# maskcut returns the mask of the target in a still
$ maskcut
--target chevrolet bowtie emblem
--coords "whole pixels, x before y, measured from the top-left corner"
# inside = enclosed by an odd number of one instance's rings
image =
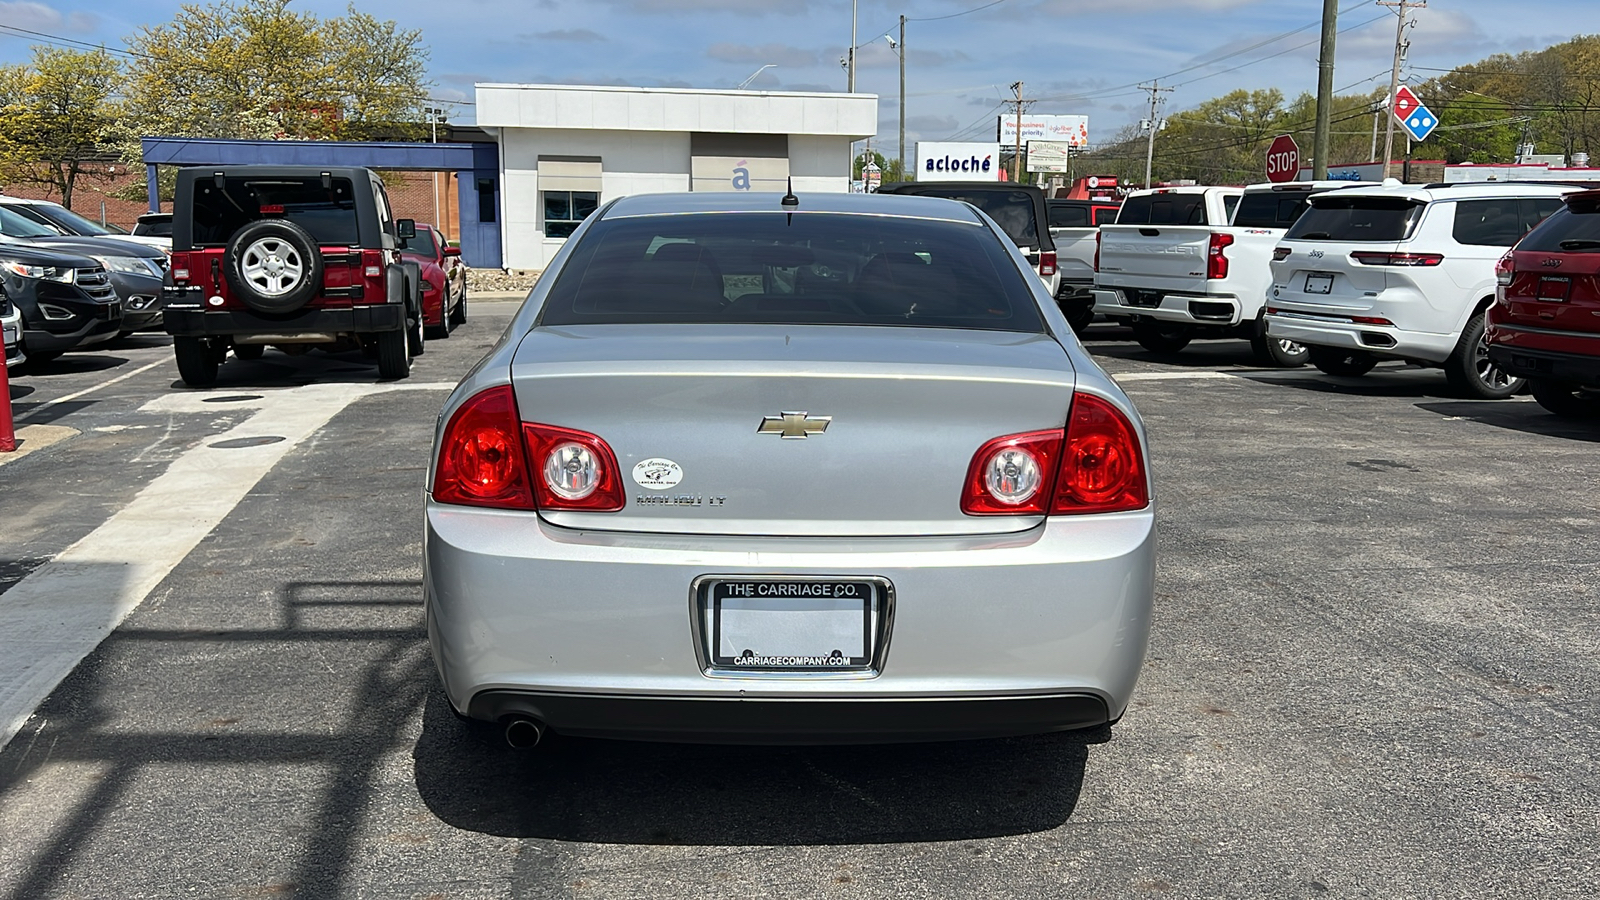
[[[831,416],[808,417],[807,411],[786,411],[777,416],[764,416],[757,433],[762,434],[779,434],[784,439],[804,439],[813,434],[820,434],[826,431],[831,421]]]

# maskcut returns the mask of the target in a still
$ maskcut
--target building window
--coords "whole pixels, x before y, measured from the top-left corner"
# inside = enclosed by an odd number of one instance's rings
[[[572,234],[584,218],[596,210],[598,203],[598,192],[586,191],[544,191],[544,231],[547,237],[564,238]]]

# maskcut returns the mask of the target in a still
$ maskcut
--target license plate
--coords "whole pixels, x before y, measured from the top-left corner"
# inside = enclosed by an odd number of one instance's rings
[[[1333,274],[1311,273],[1306,276],[1304,292],[1308,294],[1331,294],[1334,278]]]
[[[1570,289],[1570,279],[1565,277],[1542,276],[1539,281],[1537,299],[1550,302],[1566,302]]]
[[[702,582],[700,599],[705,655],[712,668],[725,670],[818,672],[872,669],[882,630],[887,584],[880,579],[776,578],[749,578],[708,579]]]

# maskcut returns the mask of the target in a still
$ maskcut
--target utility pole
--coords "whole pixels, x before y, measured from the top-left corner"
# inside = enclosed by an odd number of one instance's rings
[[[1023,140],[1022,135],[1022,120],[1024,109],[1036,101],[1023,99],[1023,82],[1019,81],[1009,85],[1015,94],[1015,99],[1003,101],[1015,105],[1015,119],[1016,127],[1012,181],[1021,182],[1021,167]]]
[[[899,16],[899,48],[898,52],[900,69],[899,128],[899,151],[898,155],[901,172],[900,176],[901,180],[906,180],[905,153],[906,113],[906,47],[905,40],[906,16]]]
[[[851,7],[851,36],[849,49],[847,55],[847,93],[855,93],[855,65],[857,45],[857,0],[852,0]]]
[[[1139,88],[1150,92],[1150,110],[1147,125],[1148,136],[1147,141],[1147,152],[1144,182],[1144,189],[1150,189],[1153,159],[1153,146],[1156,132],[1160,129],[1161,122],[1158,118],[1159,107],[1166,101],[1158,95],[1162,93],[1172,92],[1174,88],[1163,88],[1159,86],[1159,82],[1153,82],[1147,87],[1140,84]]]
[[[1335,47],[1337,28],[1338,0],[1324,0],[1318,74],[1318,89],[1316,101],[1316,121],[1313,145],[1313,180],[1326,180],[1330,147],[1331,112],[1334,89],[1333,83]]]
[[[1426,8],[1427,4],[1426,0],[1377,0],[1377,4],[1395,8],[1398,16],[1391,79],[1388,96],[1389,114],[1384,146],[1382,177],[1387,180],[1391,175],[1395,120],[1393,114],[1393,108],[1399,84],[1400,67],[1406,44],[1404,37],[1408,16],[1408,8]]]

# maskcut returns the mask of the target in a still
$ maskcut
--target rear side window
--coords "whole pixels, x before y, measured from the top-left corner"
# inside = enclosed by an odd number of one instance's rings
[[[1044,326],[1031,288],[1007,248],[989,228],[978,225],[891,217],[803,213],[699,214],[616,218],[593,223],[558,276],[540,316],[540,325],[694,323],[924,326],[1040,333]]]
[[[1517,245],[1517,250],[1551,252],[1600,252],[1600,206],[1593,202],[1575,202],[1549,216]]]
[[[1341,197],[1329,196],[1312,199],[1311,205],[1285,235],[1284,240],[1327,240],[1347,242],[1394,242],[1407,238],[1420,217],[1423,205],[1401,198],[1377,197]]]
[[[1116,220],[1116,224],[1151,225],[1207,225],[1203,194],[1158,194],[1134,196],[1125,200]]]
[[[329,187],[323,188],[320,177],[295,178],[291,177],[260,178],[247,176],[226,178],[220,190],[212,179],[197,180],[194,184],[192,244],[218,246],[226,244],[234,233],[249,223],[266,218],[287,220],[307,230],[319,244],[359,245],[358,219],[352,185],[348,178],[332,178]],[[364,189],[378,190],[364,185]]]
[[[1233,226],[1248,228],[1287,228],[1294,224],[1308,207],[1310,192],[1257,192],[1243,195],[1232,220]]]
[[[1108,224],[1113,224],[1116,220],[1119,210],[1117,207],[1099,207],[1094,210],[1094,225],[1097,226]]]
[[[1089,227],[1089,211],[1085,207],[1060,205],[1050,205],[1048,209],[1049,217],[1049,227],[1054,228],[1077,227]]]
[[[1455,204],[1453,238],[1461,244],[1509,247],[1517,242],[1525,232],[1523,221],[1520,211],[1520,199],[1513,197],[1499,199],[1460,201]]]
[[[982,190],[953,188],[945,190],[935,188],[917,190],[918,195],[958,200],[972,204],[990,216],[1014,242],[1019,247],[1032,249],[1040,246],[1034,195],[1024,191],[1002,189]]]

